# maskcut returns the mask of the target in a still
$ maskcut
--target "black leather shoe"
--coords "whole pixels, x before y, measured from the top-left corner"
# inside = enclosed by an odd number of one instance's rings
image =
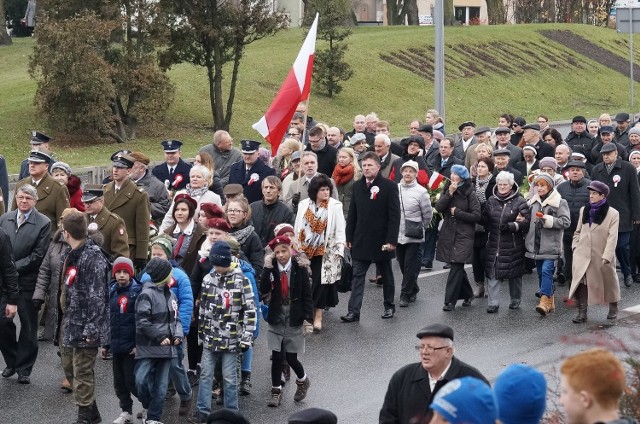
[[[394,310],[392,309],[386,309],[382,315],[381,318],[384,319],[388,319],[393,317],[394,315]]]
[[[453,311],[455,309],[455,305],[452,303],[448,303],[443,306],[443,311]]]
[[[624,278],[624,283],[625,287],[631,287],[633,280],[633,279],[631,275],[629,275]]]
[[[467,299],[463,301],[462,304],[463,307],[467,307],[471,306],[472,300],[473,299]]]
[[[341,321],[347,323],[355,322],[359,321],[359,316],[358,316],[351,312],[350,311],[347,315],[343,316],[340,317]]]
[[[18,383],[23,384],[30,384],[30,377],[26,375],[19,375],[18,378]]]
[[[491,305],[492,306],[488,306],[486,311],[491,314],[496,313],[498,312],[499,308],[499,306]]]
[[[2,375],[3,378],[8,378],[12,376],[16,373],[16,370],[14,368],[10,368],[8,367],[3,370],[1,375]]]
[[[511,300],[510,304],[509,305],[509,309],[519,309],[520,307],[520,300]]]
[[[449,269],[451,268],[451,264],[450,263],[446,263],[443,267],[443,269]]]

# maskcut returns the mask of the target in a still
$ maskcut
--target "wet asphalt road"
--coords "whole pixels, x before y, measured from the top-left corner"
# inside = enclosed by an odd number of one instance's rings
[[[421,289],[417,301],[406,308],[398,308],[395,317],[389,320],[382,320],[382,290],[374,284],[367,284],[360,323],[341,324],[339,316],[345,313],[349,294],[341,294],[339,306],[325,314],[324,328],[321,334],[307,336],[307,352],[300,358],[312,382],[307,399],[297,405],[293,400],[294,384],[287,385],[282,406],[275,409],[266,407],[270,388],[269,353],[266,346],[266,326],[263,322],[262,334],[256,343],[252,376],[253,386],[251,395],[240,397],[240,410],[253,423],[286,423],[288,415],[297,410],[308,407],[320,407],[333,410],[342,424],[375,424],[389,379],[395,370],[408,363],[417,361],[415,332],[428,323],[441,322],[454,327],[456,356],[478,368],[492,381],[506,364],[521,362],[538,367],[548,374],[551,389],[557,386],[557,369],[563,357],[585,347],[572,340],[576,337],[594,341],[595,337],[616,338],[638,345],[640,338],[640,313],[621,312],[617,321],[606,321],[607,306],[598,306],[589,308],[589,324],[577,325],[570,321],[576,309],[570,309],[561,303],[569,287],[560,287],[557,291],[557,312],[543,319],[535,312],[537,280],[536,274],[524,276],[522,309],[513,311],[508,309],[508,288],[502,291],[501,308],[497,315],[486,314],[486,299],[475,300],[470,308],[457,307],[454,312],[442,312],[446,274],[434,272],[419,279]],[[0,423],[40,423],[67,424],[75,422],[76,411],[71,395],[62,394],[58,387],[63,373],[53,344],[41,341],[40,354],[32,375],[32,385],[18,385],[15,377],[0,380]],[[119,415],[118,402],[112,387],[111,362],[98,359],[96,369],[98,405],[105,423],[109,423]],[[168,423],[185,423],[188,419],[177,415],[179,400],[176,396],[165,403],[163,422]],[[640,304],[640,284],[635,284],[630,288],[623,287],[621,309]],[[134,413],[140,409],[140,404],[135,402]],[[396,282],[400,280],[396,268]]]

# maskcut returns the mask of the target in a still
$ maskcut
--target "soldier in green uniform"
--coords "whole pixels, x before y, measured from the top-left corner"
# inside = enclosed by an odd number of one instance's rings
[[[29,176],[19,181],[16,185],[16,190],[20,187],[26,184],[30,184],[37,188],[38,199],[35,206],[38,211],[48,217],[52,223],[51,228],[51,238],[58,229],[57,225],[65,208],[70,208],[69,194],[66,186],[54,180],[48,171],[52,158],[51,152],[46,149],[32,150],[28,158],[29,164]],[[17,207],[15,195],[11,204],[11,210],[15,210]]]
[[[122,256],[129,258],[129,252],[128,237],[125,224],[122,218],[111,212],[104,206],[103,185],[86,185],[83,191],[83,201],[86,207],[86,212],[89,228],[90,230],[92,224],[96,225],[103,238],[103,249],[110,254],[113,259]]]
[[[151,217],[149,197],[143,188],[138,187],[129,177],[135,160],[128,154],[122,153],[115,156],[112,163],[112,181],[104,186],[104,204],[107,209],[121,217],[125,223],[129,249],[129,258],[133,261],[137,275],[144,269],[148,255],[149,234]]]

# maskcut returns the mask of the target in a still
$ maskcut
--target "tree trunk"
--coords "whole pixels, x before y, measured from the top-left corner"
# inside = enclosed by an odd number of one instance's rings
[[[419,25],[418,11],[417,0],[405,0],[404,5],[404,11],[403,15],[407,15],[407,21],[408,25]]]
[[[12,39],[8,35],[6,31],[5,24],[6,20],[5,15],[5,11],[4,0],[0,0],[0,22],[2,23],[0,29],[0,46],[12,45]]]
[[[487,7],[488,21],[489,25],[496,25],[505,23],[504,18],[504,5],[503,0],[486,0]]]
[[[387,1],[387,15],[388,25],[398,25],[398,16],[397,5],[396,0],[391,0]]]
[[[228,131],[229,129],[231,120],[233,112],[232,111],[233,104],[235,97],[235,93],[237,84],[237,80],[239,73],[239,68],[240,62],[242,58],[242,52],[237,50],[234,54],[234,59],[230,89],[229,95],[227,100],[226,113],[222,128],[218,128]]]
[[[454,13],[453,0],[435,0],[438,1],[443,1],[444,17],[444,25],[446,25],[451,26],[455,24],[455,17]]]

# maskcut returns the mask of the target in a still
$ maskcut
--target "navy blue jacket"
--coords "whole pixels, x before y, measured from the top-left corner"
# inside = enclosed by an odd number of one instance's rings
[[[249,203],[251,203],[262,199],[261,185],[263,180],[268,176],[275,175],[275,170],[266,165],[260,158],[253,165],[250,170],[246,171],[246,166],[243,161],[239,161],[233,164],[230,169],[229,180],[229,184],[242,184],[244,195],[247,199]],[[257,174],[258,178],[257,180],[251,180],[252,174]]]
[[[135,309],[135,302],[143,286],[137,280],[133,279],[127,287],[121,288],[114,280],[110,285],[109,300],[111,331],[111,344],[109,348],[112,354],[129,354],[135,346],[136,334]]]
[[[183,177],[182,181],[176,187],[170,186],[173,191],[184,189],[189,181],[189,174],[192,166],[187,163],[180,158],[179,161],[174,170],[174,179],[170,179],[168,168],[166,162],[160,164],[154,167],[151,173],[163,183],[168,179],[172,185],[175,179],[175,178],[179,173]]]

